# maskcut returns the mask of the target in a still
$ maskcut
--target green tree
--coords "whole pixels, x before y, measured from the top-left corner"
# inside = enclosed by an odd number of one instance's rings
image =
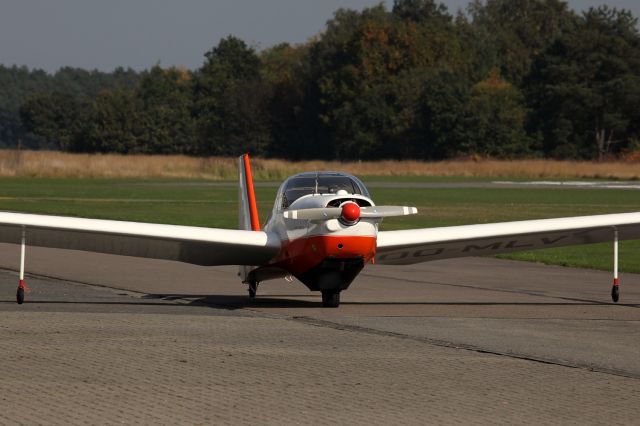
[[[238,38],[231,36],[221,40],[217,46],[205,54],[206,61],[196,74],[194,110],[196,116],[199,141],[199,152],[204,154],[227,155],[236,155],[247,151],[263,156],[270,143],[269,119],[266,113],[269,98],[268,87],[262,80],[260,60],[255,51]]]
[[[469,130],[466,138],[460,141],[457,150],[462,154],[479,154],[492,157],[509,158],[530,154],[530,140],[525,131],[527,112],[524,106],[524,98],[520,91],[510,83],[500,79],[496,70],[490,73],[489,77],[473,86],[468,103],[468,111],[465,121],[465,127]]]
[[[27,99],[42,93],[48,93],[51,89],[49,77],[43,70],[30,70],[26,67],[13,66],[8,68],[0,64],[0,147],[16,147],[20,141],[23,147],[35,148],[48,143],[44,139],[28,131],[22,124],[19,113],[20,107]]]
[[[460,146],[473,136],[465,125],[470,89],[469,84],[457,75],[447,70],[433,70],[424,74],[416,116],[416,121],[411,130],[411,140],[416,149],[415,158],[440,159],[460,155]]]
[[[80,119],[82,123],[76,136],[76,140],[74,144],[74,150],[88,152],[114,152],[123,154],[145,152],[144,148],[139,144],[139,139],[144,131],[143,123],[140,119],[140,106],[132,90],[119,89],[111,91],[105,91],[100,94],[83,113]]]
[[[400,19],[406,21],[411,21],[420,23],[425,22],[432,23],[439,20],[446,24],[451,18],[448,13],[446,6],[433,0],[394,0],[392,9],[392,13]]]
[[[137,82],[139,74],[132,70],[119,68],[110,73],[84,70],[65,66],[52,75],[40,70],[14,66],[8,67],[0,65],[0,146],[15,147],[20,141],[23,147],[36,148],[58,148],[68,146],[70,132],[68,128],[72,114],[76,114],[75,103],[88,103],[97,96],[100,91],[121,88],[132,88]],[[20,109],[24,106],[28,114],[21,116],[32,121],[25,124],[21,119]],[[45,138],[39,134],[40,131],[46,132]],[[38,107],[48,105],[47,109]],[[65,139],[58,141],[58,136]],[[67,106],[68,112],[62,108]],[[57,125],[52,122],[58,120]],[[57,127],[58,131],[53,131]]]
[[[327,30],[311,50],[311,62],[317,87],[318,116],[326,130],[319,134],[326,138],[319,145],[326,149],[319,154],[326,157],[351,158],[374,158],[391,151],[398,157],[412,151],[405,145],[401,150],[391,149],[406,133],[407,124],[415,115],[415,94],[419,94],[423,87],[417,86],[411,91],[406,90],[408,81],[420,81],[416,76],[429,70],[445,68],[457,69],[463,61],[459,61],[462,50],[455,36],[455,30],[451,17],[445,14],[443,8],[431,8],[433,2],[396,2],[393,14],[388,12],[381,5],[358,12],[340,9],[328,24]]]
[[[271,142],[267,150],[268,155],[281,158],[298,159],[307,158],[314,149],[314,144],[317,134],[317,120],[315,120],[312,96],[311,68],[309,61],[309,50],[311,43],[295,46],[284,43],[265,50],[260,54],[262,75],[262,80],[268,87],[269,96],[267,108],[267,112],[271,131]]]
[[[83,105],[75,96],[58,92],[54,92],[48,95],[43,95],[30,98],[20,107],[20,117],[25,129],[44,138],[50,145],[63,150],[74,150],[73,144],[75,132],[77,132],[79,114]]]
[[[473,20],[475,26],[485,29],[491,38],[491,45],[495,51],[494,58],[500,73],[506,80],[519,85],[524,77],[529,73],[532,64],[536,57],[547,49],[567,28],[571,28],[576,15],[568,8],[566,1],[558,0],[489,0],[485,2],[481,0],[473,0],[469,5],[468,9]]]
[[[138,88],[135,90],[136,104],[140,109],[138,113],[140,122],[141,132],[136,143],[136,151],[140,152],[161,154],[178,153],[192,153],[196,152],[195,133],[195,123],[191,114],[193,106],[192,97],[192,81],[190,73],[186,70],[174,68],[163,69],[157,65],[143,75]]]
[[[631,141],[640,139],[640,44],[636,19],[628,12],[601,7],[578,16],[561,0],[472,0],[467,14],[459,13],[454,19],[437,0],[395,0],[390,10],[382,4],[359,11],[339,9],[328,23],[325,31],[302,45],[281,44],[258,53],[241,40],[230,35],[205,54],[203,66],[193,72],[157,66],[141,73],[119,68],[110,73],[66,67],[53,74],[21,67],[0,67],[0,146],[15,146],[18,140],[31,147],[54,146],[69,150],[109,152],[182,153],[201,155],[236,155],[247,151],[259,155],[298,159],[309,158],[347,159],[406,158],[436,159],[473,154],[506,157],[537,155],[597,158],[625,149]]]
[[[534,126],[543,136],[545,153],[554,156],[575,156],[603,159],[607,153],[624,148],[631,138],[637,137],[640,103],[640,37],[637,27],[637,21],[628,11],[613,9],[604,6],[584,12],[573,31],[567,32],[538,60],[529,79],[529,96],[535,113]]]

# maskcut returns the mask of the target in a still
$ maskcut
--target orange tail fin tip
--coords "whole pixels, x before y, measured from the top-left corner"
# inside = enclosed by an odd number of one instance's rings
[[[253,182],[248,154],[244,154],[243,159],[245,171],[245,180],[247,193],[247,197],[249,205],[249,211],[250,215],[251,227],[253,231],[260,231],[260,225],[254,191]]]

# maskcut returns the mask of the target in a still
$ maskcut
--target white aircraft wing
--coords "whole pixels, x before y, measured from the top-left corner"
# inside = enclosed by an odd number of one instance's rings
[[[382,231],[378,233],[377,244],[376,263],[385,264],[411,264],[449,258],[486,255],[555,247],[613,241],[616,229],[620,240],[640,239],[640,213],[614,214],[483,224],[391,231]]]
[[[0,242],[20,244],[24,228],[26,245],[96,252],[139,257],[171,260],[207,266],[244,264],[249,265],[262,265],[275,256],[280,249],[280,239],[274,234],[258,231],[234,230],[121,221],[89,219],[32,214],[0,212]]]

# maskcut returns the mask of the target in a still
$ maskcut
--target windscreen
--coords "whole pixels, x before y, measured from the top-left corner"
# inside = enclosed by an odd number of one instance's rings
[[[341,190],[343,190],[350,194],[358,194],[363,195],[359,185],[353,179],[348,176],[333,175],[333,176],[320,175],[318,176],[303,176],[291,178],[287,183],[283,195],[283,208],[286,208],[299,198],[305,195],[317,193],[322,194],[334,194]]]

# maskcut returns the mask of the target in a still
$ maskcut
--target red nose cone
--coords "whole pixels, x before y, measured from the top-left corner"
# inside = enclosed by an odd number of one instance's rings
[[[356,203],[350,202],[343,205],[341,213],[342,218],[347,222],[355,222],[359,219],[360,215],[360,207]]]

